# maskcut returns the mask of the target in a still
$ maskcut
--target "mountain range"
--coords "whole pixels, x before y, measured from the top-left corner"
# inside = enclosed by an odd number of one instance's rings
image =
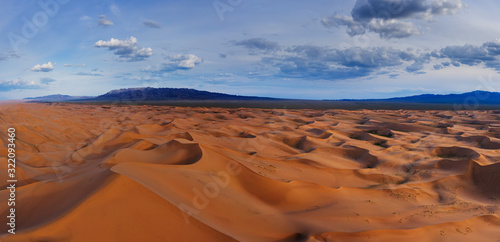
[[[25,99],[35,101],[57,102],[62,101],[86,101],[91,102],[95,101],[99,102],[104,101],[171,101],[194,100],[200,101],[213,100],[223,101],[235,100],[239,101],[252,100],[268,101],[291,100],[293,99],[284,99],[264,97],[232,95],[228,94],[204,91],[194,89],[182,88],[156,88],[147,87],[143,88],[132,88],[112,90],[102,95],[95,97],[82,97],[63,95],[59,94]],[[443,95],[431,94],[427,94],[403,97],[399,97],[384,99],[353,99],[331,100],[323,100],[328,102],[335,101],[349,102],[404,103],[429,104],[454,104],[477,105],[485,104],[486,105],[500,105],[500,93],[496,92],[478,91],[474,91],[460,94],[449,94]]]
[[[385,99],[378,99],[362,100],[365,101],[376,101],[387,102],[408,103],[445,104],[458,104],[475,105],[482,104],[495,105],[500,104],[500,93],[496,92],[481,91],[477,90],[476,91],[459,94],[448,94],[444,95],[428,94],[419,95],[404,97],[400,97]]]
[[[74,96],[58,94],[53,94],[55,95],[51,95],[39,97],[32,97],[24,98],[24,100],[38,101],[53,102],[69,101],[73,100],[90,99],[94,97],[88,96]]]
[[[183,100],[275,100],[275,98],[260,97],[252,96],[243,96],[196,90],[197,89],[179,88],[155,88],[148,87],[144,88],[133,88],[113,90],[103,95],[90,99],[94,101],[160,101]]]

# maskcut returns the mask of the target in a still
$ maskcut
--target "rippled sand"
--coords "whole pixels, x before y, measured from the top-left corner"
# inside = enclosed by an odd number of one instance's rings
[[[103,106],[60,104],[0,104],[1,150],[0,182],[4,190],[0,191],[0,201],[7,201],[6,129],[16,127],[17,141],[18,174],[16,211],[17,235],[7,235],[7,223],[0,223],[1,241],[278,241],[474,241],[497,241],[500,237],[499,199],[500,195],[500,111],[382,111],[226,109],[218,108],[191,108],[156,106]],[[1,217],[7,220],[7,202],[0,202]]]

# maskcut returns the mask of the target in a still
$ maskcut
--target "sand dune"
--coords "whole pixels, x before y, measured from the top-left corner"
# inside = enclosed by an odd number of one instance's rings
[[[500,237],[500,165],[500,113],[491,111],[474,111],[290,110],[195,108],[153,106],[107,106],[64,104],[9,104],[0,106],[0,126],[4,131],[11,127],[17,128],[17,235],[8,235],[6,223],[0,223],[0,241],[322,241],[498,241]],[[0,167],[1,201],[7,200],[7,165]],[[7,136],[2,131],[0,147],[2,164],[6,164]],[[6,218],[8,211],[7,201],[0,205],[1,217]]]

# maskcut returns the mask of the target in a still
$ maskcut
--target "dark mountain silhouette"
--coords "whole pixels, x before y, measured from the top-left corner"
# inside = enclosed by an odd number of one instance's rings
[[[180,100],[278,100],[274,98],[247,96],[232,95],[198,90],[185,88],[155,88],[147,87],[145,88],[133,88],[113,90],[103,95],[90,99],[92,101],[157,101]]]
[[[32,97],[24,98],[24,100],[40,101],[49,102],[67,101],[76,100],[93,98],[94,97],[84,96],[74,96],[58,94],[54,94],[54,95],[43,96],[39,97]]]
[[[500,104],[500,93],[496,92],[478,91],[480,90],[461,94],[450,94],[444,95],[426,94],[413,96],[392,98],[386,99],[381,99],[361,100],[364,101],[378,101],[383,102],[406,103],[414,103],[437,104],[460,104],[477,105],[482,104],[495,105]]]
[[[465,108],[480,105],[497,107],[500,103],[500,92],[475,91],[461,94],[450,94],[444,95],[426,94],[413,96],[382,99],[370,99],[316,100],[301,100],[270,98],[266,97],[246,96],[233,95],[185,88],[155,88],[147,87],[145,88],[132,88],[113,90],[105,94],[95,97],[77,97],[59,94],[41,97],[31,98],[24,98],[32,101],[55,102],[75,101],[80,102],[124,102],[133,101],[137,102],[160,101],[170,101],[174,102],[188,100],[197,101],[201,106],[206,101],[212,100],[217,102],[224,101],[248,101],[252,100],[263,101],[275,101],[273,102],[261,102],[270,104],[275,103],[275,106],[296,107],[305,108],[319,106],[326,108],[340,108],[344,107],[355,108],[409,108],[424,108],[430,105],[441,105],[440,108],[457,108],[455,104],[464,106]],[[241,102],[248,106],[252,103]]]

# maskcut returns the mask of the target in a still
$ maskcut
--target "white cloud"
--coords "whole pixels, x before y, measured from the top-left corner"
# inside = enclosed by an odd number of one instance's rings
[[[409,37],[413,35],[418,35],[419,32],[412,22],[405,22],[394,19],[385,20],[381,19],[373,19],[367,25],[368,29],[374,32],[379,34],[381,38],[389,39],[392,38],[405,38]]]
[[[39,81],[30,81],[18,78],[19,79],[7,80],[0,80],[0,92],[5,92],[14,90],[33,89],[39,89],[47,87],[50,83],[55,81],[54,79],[44,78]]]
[[[167,58],[171,60],[167,63],[160,64],[157,68],[155,67],[149,66],[143,69],[144,72],[149,72],[155,75],[161,75],[164,73],[168,73],[175,72],[181,70],[188,70],[192,69],[203,62],[202,58],[192,54],[184,55],[172,55]]]
[[[93,19],[89,16],[85,15],[84,15],[82,16],[81,16],[79,20],[82,21],[89,21]]]
[[[96,42],[94,46],[97,47],[102,47],[117,48],[127,47],[138,44],[137,43],[137,39],[136,38],[132,36],[127,40],[121,40],[112,38],[108,41],[106,41],[100,40]]]
[[[38,64],[31,68],[31,71],[38,72],[49,72],[53,70],[54,68],[55,63],[48,62],[47,64]]]
[[[99,17],[98,15],[98,25],[103,26],[111,26],[115,24],[110,20],[108,19],[107,18],[105,15],[100,15]]]
[[[119,56],[119,61],[126,61],[130,62],[137,61],[141,61],[152,56],[153,52],[151,48],[145,48],[137,47],[137,39],[132,36],[128,39],[122,40],[112,38],[108,41],[98,40],[94,45],[94,47],[103,48],[107,48],[114,51],[114,54]]]
[[[199,64],[202,62],[202,58],[192,54],[187,54],[189,55],[178,55],[170,56],[171,63],[173,63],[179,67],[188,69],[193,68],[198,64]]]
[[[93,71],[91,72],[78,72],[73,75],[86,76],[103,76],[103,74]]]

